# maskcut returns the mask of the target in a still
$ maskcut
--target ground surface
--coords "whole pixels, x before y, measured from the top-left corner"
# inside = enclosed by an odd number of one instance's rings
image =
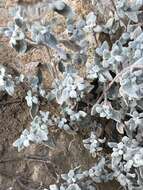
[[[27,90],[27,87],[23,85],[18,87],[14,97],[11,97],[0,91],[0,190],[35,190],[41,187],[46,187],[50,184],[54,183],[57,179],[57,175],[66,172],[70,169],[78,165],[87,168],[93,165],[94,161],[88,153],[83,147],[80,135],[75,138],[62,132],[55,132],[56,147],[52,150],[45,146],[41,145],[32,145],[28,148],[22,152],[18,153],[16,149],[12,147],[12,143],[16,140],[24,129],[29,127],[31,119],[29,115],[29,111],[24,98]],[[16,52],[10,48],[8,42],[5,38],[0,38],[0,64],[7,66],[9,73],[14,74],[21,71],[21,67],[23,68],[24,66],[18,64],[20,59],[23,64],[33,61],[42,60],[42,55],[38,51],[35,53],[31,53],[19,59],[18,54],[17,56]],[[1,2],[0,15],[0,25],[3,26],[8,22],[7,14],[7,10],[3,8],[2,4]],[[117,189],[118,185],[113,182],[111,183],[103,184],[99,185],[99,190],[112,190]],[[77,11],[81,11],[81,7],[80,1],[75,1],[71,1],[72,5],[77,7]],[[46,80],[48,80],[48,76],[47,76]],[[85,9],[83,12],[87,10]]]

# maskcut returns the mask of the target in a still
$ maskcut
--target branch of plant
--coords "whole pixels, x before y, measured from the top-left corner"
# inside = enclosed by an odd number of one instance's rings
[[[36,156],[32,156],[28,155],[30,156],[24,156],[12,158],[8,158],[6,159],[0,160],[0,164],[3,163],[9,162],[24,161],[33,161],[47,163],[52,164],[52,162],[50,160],[41,158],[42,157]]]
[[[115,83],[118,78],[119,80],[119,76],[120,77],[126,72],[132,69],[143,69],[143,65],[139,64],[134,64],[130,66],[129,66],[124,69],[114,77],[114,78],[109,84],[105,90],[103,91],[101,95],[98,99],[96,103],[97,104],[99,104],[102,100],[104,98],[104,94],[108,92],[107,91],[111,88],[114,83],[114,81]]]

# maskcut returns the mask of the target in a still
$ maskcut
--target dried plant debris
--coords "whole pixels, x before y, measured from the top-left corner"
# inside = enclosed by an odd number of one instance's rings
[[[76,13],[70,5],[61,0],[56,1],[43,2],[36,4],[36,10],[43,9],[53,11],[53,18],[47,21],[41,20],[29,20],[24,6],[20,5],[13,9],[13,20],[5,27],[0,27],[0,33],[6,36],[9,40],[11,46],[20,54],[25,54],[33,48],[38,48],[45,47],[49,56],[49,60],[44,63],[38,63],[34,66],[39,71],[34,75],[30,75],[30,73],[26,76],[22,74],[15,77],[7,73],[7,68],[0,66],[0,91],[5,91],[12,97],[18,84],[25,83],[29,86],[25,99],[32,119],[30,128],[23,131],[19,139],[14,142],[13,146],[17,147],[19,151],[27,147],[32,143],[41,144],[48,144],[49,139],[55,135],[55,131],[62,131],[67,133],[75,138],[80,136],[81,142],[86,151],[95,159],[95,165],[85,169],[83,165],[72,168],[66,173],[62,174],[58,174],[59,180],[53,184],[49,186],[48,190],[96,190],[96,184],[115,179],[126,189],[133,190],[143,190],[143,33],[142,24],[139,19],[143,11],[143,0],[134,1],[123,0],[117,1],[111,1],[112,7],[110,11],[109,18],[103,18],[102,23],[99,18],[101,13],[101,1],[91,0],[92,8],[85,16],[76,15]],[[42,73],[39,68],[41,64],[49,72],[52,77],[52,83],[49,88],[45,88]],[[55,33],[57,15],[62,16],[65,21],[62,33]],[[43,102],[47,105],[47,110],[41,110],[41,106]],[[56,104],[56,112],[51,111]],[[106,39],[100,40],[102,36],[106,36]],[[98,13],[94,10],[98,10]]]

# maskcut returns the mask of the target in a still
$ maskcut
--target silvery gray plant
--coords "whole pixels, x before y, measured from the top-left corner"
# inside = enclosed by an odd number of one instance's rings
[[[78,182],[78,181],[83,179],[87,177],[88,177],[88,172],[86,171],[83,172],[83,170],[81,173],[80,168],[81,167],[76,167],[76,168],[69,170],[68,174],[61,174],[61,178],[67,182],[68,184],[72,184]]]
[[[51,127],[56,129],[63,130],[76,138],[76,135],[81,134],[84,147],[89,150],[95,161],[95,165],[82,171],[79,167],[70,170],[66,173],[60,176],[63,183],[50,185],[48,190],[96,190],[96,183],[100,183],[115,179],[125,188],[131,190],[143,190],[143,102],[143,35],[141,19],[143,2],[142,0],[131,1],[125,0],[115,1],[111,1],[113,8],[112,13],[108,19],[103,19],[102,23],[98,23],[99,15],[94,10],[95,6],[99,7],[100,1],[92,1],[93,9],[88,14],[83,17],[79,16],[75,18],[75,13],[71,6],[60,0],[39,3],[34,7],[25,8],[23,5],[17,6],[13,13],[13,20],[5,27],[0,27],[0,33],[8,37],[11,45],[18,53],[27,53],[32,47],[40,48],[43,46],[52,52],[52,58],[45,67],[50,73],[53,79],[52,86],[48,89],[44,88],[42,73],[32,76],[27,76],[22,75],[14,77],[7,73],[7,67],[0,66],[0,90],[5,91],[12,96],[15,88],[23,82],[28,82],[29,86],[25,99],[30,110],[32,121],[29,129],[25,129],[19,138],[13,144],[20,151],[32,143],[47,143],[51,136],[50,129]],[[28,19],[29,12],[36,12],[40,9],[46,12],[50,10],[64,17],[65,21],[65,31],[61,34],[55,34],[55,29],[60,19],[54,18],[46,22],[44,18],[39,21],[32,21]],[[40,104],[44,99],[49,106],[57,105],[56,109],[59,114],[51,114],[49,110],[44,112],[39,110]],[[82,136],[85,126],[91,136],[86,139],[85,135]],[[31,63],[31,67],[39,68],[39,63]],[[110,149],[109,154],[105,152],[105,148]],[[101,10],[99,10],[99,14],[103,14]],[[97,36],[101,37],[101,41],[98,39]],[[102,39],[102,35],[107,37]],[[97,123],[101,125],[94,125]]]
[[[15,84],[11,75],[6,73],[6,68],[2,66],[0,68],[0,91],[5,91],[10,95],[12,96],[14,93]]]
[[[27,102],[28,107],[32,107],[33,104],[38,104],[38,100],[36,96],[32,96],[32,92],[30,90],[27,92],[27,96],[25,98]]]
[[[99,153],[103,150],[102,145],[103,144],[104,144],[106,140],[105,136],[104,139],[102,139],[98,138],[96,134],[92,131],[90,137],[88,139],[84,139],[83,142],[85,148],[88,149],[92,156],[95,157],[99,154],[101,154]]]
[[[108,103],[104,103],[102,104],[96,104],[92,107],[91,114],[91,115],[95,115],[97,113],[99,114],[101,118],[113,119],[114,120],[117,122],[120,122],[122,118],[122,114],[120,110],[119,111],[112,108],[112,107],[109,102],[109,105]]]
[[[39,115],[36,115],[31,123],[30,129],[29,130],[25,129],[22,133],[19,139],[16,140],[13,144],[13,146],[18,148],[18,151],[20,151],[24,148],[29,146],[30,144],[30,142],[38,143],[42,144],[41,143],[48,140],[49,131],[49,127],[53,125],[52,119],[50,118],[49,113],[50,112],[46,112],[40,111]]]
[[[114,174],[114,175],[120,183],[121,185],[129,188],[130,189],[138,188],[138,187],[142,188],[142,179],[138,178],[138,173],[136,172],[140,169],[138,168],[142,168],[143,162],[142,146],[138,143],[136,139],[130,139],[129,137],[125,136],[121,139],[123,140],[119,143],[108,143],[109,146],[113,148],[113,153],[111,154],[112,160],[112,168],[115,173]]]
[[[86,118],[87,114],[86,112],[80,110],[77,112],[76,112],[69,107],[65,107],[65,109],[64,107],[61,113],[61,117],[56,117],[55,119],[55,123],[56,121],[57,125],[60,129],[64,129],[66,132],[70,133],[74,133],[74,125],[78,125],[76,124],[80,125],[80,122],[84,121],[82,120]]]
[[[94,165],[96,166],[91,167],[88,172],[89,173],[89,177],[94,181],[97,183],[105,182],[109,181],[113,179],[113,172],[110,172],[108,167],[108,169],[107,170],[108,163],[107,165],[107,160],[103,157],[101,157],[101,159],[97,161],[98,162]]]
[[[85,79],[81,77],[76,73],[67,73],[67,72],[63,74],[63,79],[59,80],[60,79],[55,79],[52,86],[53,88],[52,92],[54,95],[58,104],[62,105],[64,103],[69,104],[70,100],[72,101],[73,100],[78,101],[83,97],[87,90],[87,94],[91,85],[89,85],[89,83],[84,80]]]

